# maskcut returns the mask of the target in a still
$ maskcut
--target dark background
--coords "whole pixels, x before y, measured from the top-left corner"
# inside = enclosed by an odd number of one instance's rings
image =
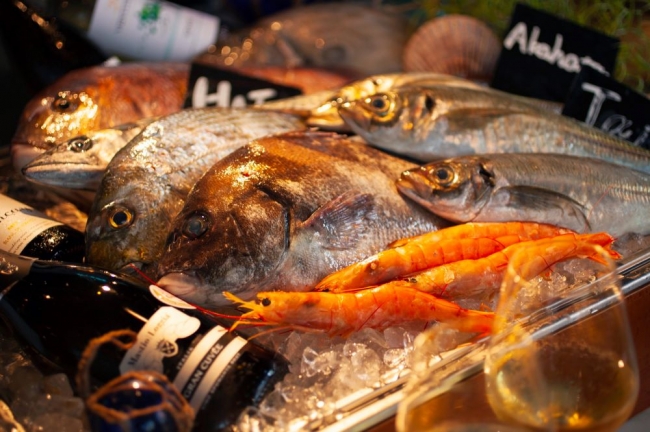
[[[0,148],[3,148],[9,144],[15,130],[16,124],[22,110],[30,98],[30,94],[25,83],[14,69],[13,65],[7,56],[5,48],[5,42],[0,34]]]

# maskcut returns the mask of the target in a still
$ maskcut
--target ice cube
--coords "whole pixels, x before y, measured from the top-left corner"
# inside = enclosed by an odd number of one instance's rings
[[[8,387],[9,391],[13,394],[15,399],[24,399],[29,400],[43,393],[43,376],[35,367],[28,365],[24,365],[24,362],[19,361],[6,368],[9,374]]]
[[[71,417],[61,413],[53,412],[49,412],[36,417],[32,422],[30,429],[38,431],[76,432],[84,432],[84,427],[82,421],[78,418]]]
[[[350,355],[351,365],[352,369],[357,372],[357,377],[367,386],[371,386],[378,382],[381,372],[382,363],[377,353],[364,346],[359,344],[354,352]]]
[[[70,384],[68,377],[62,373],[46,376],[43,381],[43,389],[46,393],[59,395],[63,396],[72,397],[73,395],[73,390]]]
[[[270,430],[269,424],[267,422],[265,418],[257,408],[253,407],[247,407],[240,415],[237,424],[237,432],[265,432]]]

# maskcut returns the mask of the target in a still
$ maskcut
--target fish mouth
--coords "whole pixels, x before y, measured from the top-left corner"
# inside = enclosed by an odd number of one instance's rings
[[[27,143],[19,142],[13,142],[11,145],[11,157],[13,165],[17,171],[21,171],[23,167],[27,166],[31,162],[47,150],[43,148],[36,147]]]
[[[431,206],[431,199],[433,198],[432,191],[432,187],[427,179],[417,171],[406,171],[401,174],[399,179],[396,182],[396,186],[399,192],[418,203],[426,207]]]
[[[358,106],[357,101],[349,101],[339,105],[338,113],[345,123],[352,129],[357,128],[364,130],[368,129],[370,122],[370,117],[366,114],[364,109]]]
[[[338,110],[341,105],[336,101],[330,101],[311,111],[306,121],[308,126],[320,127],[319,129],[328,130],[352,132],[339,114]]]
[[[157,281],[156,285],[163,289],[180,298],[194,304],[205,305],[207,298],[206,293],[211,290],[196,274],[180,272],[172,272],[164,275]],[[223,305],[227,304],[224,298]]]

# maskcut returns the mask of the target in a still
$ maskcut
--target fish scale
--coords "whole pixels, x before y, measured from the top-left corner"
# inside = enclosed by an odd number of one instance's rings
[[[185,198],[200,176],[214,163],[234,150],[253,139],[272,134],[305,128],[303,122],[292,116],[285,114],[244,109],[214,107],[184,110],[161,118],[151,123],[136,137],[117,153],[108,166],[90,211],[86,231],[87,247],[86,258],[89,263],[112,269],[120,269],[130,264],[141,265],[145,271],[154,265],[162,251],[168,227],[176,213],[182,208]]]

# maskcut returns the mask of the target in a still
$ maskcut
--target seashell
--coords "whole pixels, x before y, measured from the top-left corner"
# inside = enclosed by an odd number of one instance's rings
[[[451,14],[431,20],[423,24],[409,39],[404,50],[403,63],[405,72],[434,72],[448,74],[474,80],[489,81],[493,75],[501,48],[500,41],[494,32],[483,22],[470,16]]]

